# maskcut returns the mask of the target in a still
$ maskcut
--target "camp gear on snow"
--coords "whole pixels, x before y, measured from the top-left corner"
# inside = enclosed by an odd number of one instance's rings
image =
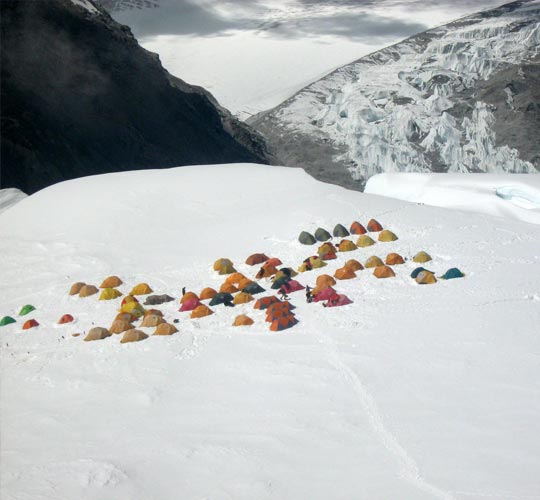
[[[74,320],[73,316],[70,314],[63,314],[58,321],[58,324],[65,324],[73,322]]]
[[[227,303],[232,304],[233,299],[233,295],[229,293],[223,293],[219,292],[221,293],[216,294],[211,300],[209,304],[211,306],[213,306],[221,304],[225,304]]]
[[[380,279],[383,278],[388,278],[393,277],[396,275],[395,274],[391,267],[384,265],[375,268],[373,274],[376,277]]]
[[[402,256],[396,253],[392,253],[388,254],[385,260],[386,264],[389,265],[399,265],[404,264],[404,260]]]
[[[207,316],[213,314],[213,312],[210,308],[205,305],[201,304],[194,309],[191,314],[191,318],[199,318]]]
[[[307,245],[311,245],[315,244],[317,240],[316,240],[314,236],[309,233],[305,231],[302,231],[299,236],[298,239],[301,244]]]
[[[366,268],[372,268],[377,267],[385,265],[384,264],[380,258],[376,256],[371,256],[366,260],[365,265]]]
[[[465,274],[461,272],[458,268],[449,268],[440,278],[447,280],[457,278],[461,278],[465,276]]]
[[[240,315],[235,318],[235,319],[233,323],[233,326],[248,326],[254,324],[254,321],[249,316],[245,315]]]
[[[162,336],[166,336],[171,335],[179,331],[177,329],[174,325],[165,322],[158,325],[157,326],[153,334],[154,335]]]
[[[0,326],[5,326],[9,324],[15,323],[16,321],[15,319],[9,316],[4,316],[0,321]]]
[[[358,222],[356,221],[351,224],[350,229],[350,233],[355,235],[359,235],[364,234],[367,232],[364,226]]]
[[[346,252],[353,251],[357,249],[357,247],[351,240],[345,239],[340,242],[340,243],[338,247],[338,251],[341,252]]]
[[[114,288],[104,288],[101,293],[99,297],[99,300],[112,300],[122,296],[122,293],[118,290]]]
[[[381,224],[377,221],[375,219],[371,219],[368,223],[367,227],[367,231],[372,232],[378,232],[383,230],[383,228]]]
[[[366,234],[362,234],[358,239],[356,243],[357,247],[363,248],[371,246],[375,244],[375,241],[368,235]]]
[[[381,231],[378,237],[378,240],[382,242],[387,242],[396,241],[398,238],[393,232],[386,229],[382,231]]]
[[[148,338],[148,335],[142,331],[137,329],[132,329],[125,332],[121,340],[120,339],[120,343],[124,343],[137,342]]]
[[[251,255],[247,258],[245,262],[246,264],[251,266],[263,263],[267,261],[268,257],[263,253],[257,253]]]
[[[432,260],[432,258],[429,254],[424,251],[420,251],[413,257],[413,261],[419,263],[424,263]]]
[[[69,294],[70,295],[78,295],[82,287],[86,285],[84,282],[75,282],[77,283],[73,283],[70,289]]]
[[[318,228],[315,232],[314,235],[316,240],[323,242],[328,240],[332,237],[328,231],[322,228]]]
[[[19,316],[23,316],[35,310],[35,308],[33,305],[29,304],[28,304],[24,306],[23,306],[19,312]]]
[[[84,339],[82,340],[86,341],[90,341],[101,340],[111,336],[112,335],[110,331],[105,328],[101,327],[93,327],[88,333]]]
[[[437,282],[437,280],[435,276],[432,272],[425,270],[418,273],[415,279],[418,284],[433,284]]]
[[[342,224],[338,224],[334,227],[333,232],[333,236],[336,237],[343,238],[349,236],[349,232]]]
[[[144,303],[146,305],[158,305],[169,302],[174,300],[174,298],[166,294],[161,294],[163,295],[151,295],[147,297]]]
[[[122,281],[118,276],[108,276],[102,283],[99,288],[116,288],[124,283]]]

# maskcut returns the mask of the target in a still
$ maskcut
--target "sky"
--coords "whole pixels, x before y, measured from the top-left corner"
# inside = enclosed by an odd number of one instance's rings
[[[126,8],[129,3],[142,0],[127,0],[121,5],[125,8],[112,12],[116,20],[129,26],[141,44],[149,50],[158,53],[165,68],[178,77],[190,83],[203,86],[215,95],[220,103],[243,119],[276,106],[306,85],[339,67],[402,40],[407,37],[475,12],[500,5],[502,0],[427,0],[359,0],[218,0],[183,1],[173,0],[152,0],[148,2],[149,8]]]

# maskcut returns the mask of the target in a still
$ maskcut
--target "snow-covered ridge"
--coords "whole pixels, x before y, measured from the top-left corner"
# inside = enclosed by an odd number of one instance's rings
[[[347,163],[353,179],[366,179],[377,173],[398,171],[407,172],[439,171],[450,172],[536,172],[533,164],[520,158],[517,150],[510,147],[497,145],[493,124],[495,119],[492,106],[479,100],[473,103],[474,108],[463,111],[456,107],[472,96],[479,81],[487,80],[499,70],[531,60],[540,53],[540,1],[534,0],[527,3],[514,3],[491,15],[479,14],[411,38],[344,67],[306,88],[274,112],[276,119],[289,131],[327,139],[345,150],[338,159]],[[507,88],[506,106],[512,107],[512,90]]]

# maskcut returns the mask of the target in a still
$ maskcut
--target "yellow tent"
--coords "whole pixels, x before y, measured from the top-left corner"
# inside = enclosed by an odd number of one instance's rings
[[[378,240],[382,242],[388,242],[397,240],[398,238],[394,233],[386,229],[382,231],[379,234]]]
[[[413,261],[419,263],[424,263],[432,260],[432,258],[429,254],[424,251],[420,251],[414,256]]]
[[[137,342],[148,338],[148,335],[140,330],[135,329],[131,329],[131,330],[126,331],[120,342],[121,343]]]
[[[234,297],[233,302],[235,305],[240,304],[247,303],[254,300],[253,296],[249,293],[241,292]]]
[[[367,268],[373,268],[381,266],[384,266],[384,264],[380,258],[376,256],[372,256],[367,259],[365,266]]]
[[[153,291],[150,286],[146,283],[139,283],[131,290],[130,295],[144,295],[152,293]]]
[[[357,249],[357,247],[351,240],[345,239],[340,242],[340,243],[338,247],[338,251],[340,252],[344,252],[353,251]]]
[[[375,244],[375,241],[368,235],[366,234],[362,234],[358,239],[356,243],[357,247],[363,248],[371,246]]]
[[[246,315],[240,315],[235,318],[235,319],[233,323],[233,326],[248,326],[254,324],[254,323],[253,319],[252,319]]]
[[[122,281],[118,276],[108,276],[102,283],[99,288],[116,288],[124,283]]]
[[[327,265],[324,261],[317,256],[311,256],[313,257],[309,257],[309,261],[311,268],[311,269],[315,269],[323,267]],[[301,266],[298,268],[298,272],[306,272],[308,269],[306,262],[303,262]]]
[[[221,258],[217,260],[216,260],[213,266],[214,270],[219,272],[220,275],[223,275],[235,273],[236,271],[231,260],[226,258]]]
[[[415,279],[418,284],[433,284],[437,282],[437,280],[435,276],[432,272],[426,270],[419,272]]]
[[[101,293],[99,297],[99,300],[111,300],[119,297],[123,295],[122,294],[121,292],[114,288],[104,288]]]

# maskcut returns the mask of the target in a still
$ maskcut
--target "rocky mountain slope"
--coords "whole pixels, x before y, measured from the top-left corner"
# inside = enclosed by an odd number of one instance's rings
[[[209,93],[173,77],[164,70],[157,56],[140,47],[128,28],[117,23],[101,8],[88,0],[52,0],[45,2],[1,1],[2,39],[1,76],[2,80],[1,111],[2,145],[1,188],[14,187],[30,193],[56,182],[86,175],[125,170],[169,167],[188,164],[244,162],[265,162],[265,146],[260,137],[218,105]]]
[[[468,17],[412,37],[341,68],[307,87],[276,108],[249,121],[266,137],[278,163],[304,168],[318,179],[362,190],[367,178],[377,173],[397,171],[413,172],[537,172],[540,168],[540,1],[532,0],[515,2]]]

